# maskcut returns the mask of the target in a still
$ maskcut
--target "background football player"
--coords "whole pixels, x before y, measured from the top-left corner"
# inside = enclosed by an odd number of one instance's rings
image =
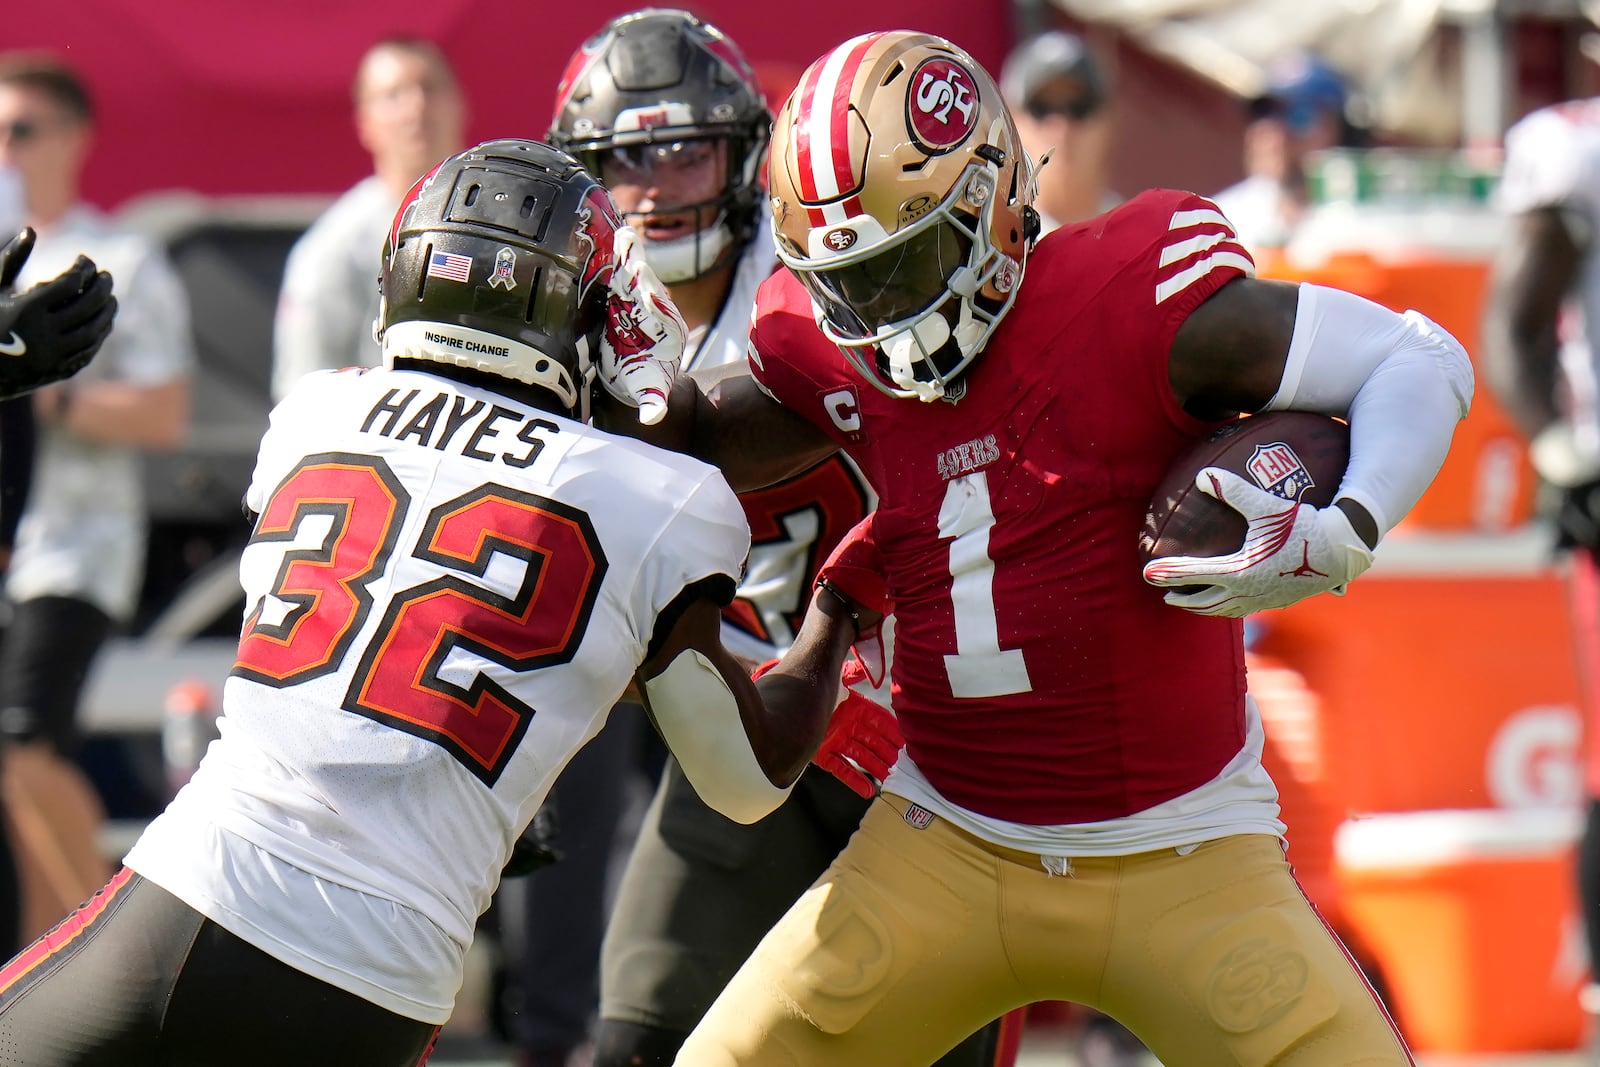
[[[1600,640],[1593,605],[1600,592],[1600,405],[1594,384],[1600,363],[1600,267],[1600,98],[1570,102],[1533,112],[1506,133],[1504,174],[1495,196],[1510,221],[1493,265],[1484,318],[1484,354],[1491,381],[1510,415],[1530,440],[1530,457],[1546,486],[1560,547],[1573,550],[1572,592],[1581,656],[1588,663],[1600,662]],[[1578,882],[1591,960],[1600,960],[1600,716],[1600,693],[1592,689],[1585,695],[1585,826],[1579,851]],[[1584,1006],[1591,1015],[1600,1015],[1600,987],[1592,983],[1584,991]]]
[[[874,523],[896,617],[893,705],[908,745],[850,845],[765,938],[683,1046],[680,1065],[927,1064],[980,1023],[1035,999],[1085,1002],[1126,1023],[1164,1063],[1411,1062],[1384,1010],[1299,890],[1285,861],[1274,786],[1261,767],[1261,718],[1245,691],[1240,616],[1342,587],[1365,571],[1379,538],[1406,514],[1437,472],[1474,389],[1470,360],[1452,337],[1415,311],[1400,315],[1337,289],[1254,280],[1252,261],[1212,203],[1192,194],[1157,189],[1037,243],[1031,171],[991,77],[957,46],[927,35],[895,31],[852,38],[812,65],[776,119],[769,172],[783,272],[762,287],[752,332],[750,378],[727,378],[707,394],[681,380],[657,436],[720,464],[734,485],[760,484],[844,448],[880,493]],[[1333,505],[1290,507],[1223,471],[1197,480],[1247,517],[1254,552],[1138,564],[1137,533],[1151,489],[1190,443],[1236,413],[1286,408],[1348,416],[1353,453]]]

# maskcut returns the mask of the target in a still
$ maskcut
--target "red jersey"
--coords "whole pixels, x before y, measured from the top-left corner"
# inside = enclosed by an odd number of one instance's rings
[[[1167,367],[1172,337],[1189,312],[1228,281],[1253,273],[1253,263],[1213,204],[1193,194],[1157,189],[1091,221],[1052,232],[1033,251],[1015,303],[967,374],[960,397],[929,403],[887,396],[862,379],[815,327],[809,296],[785,271],[762,286],[751,336],[751,373],[773,396],[829,433],[853,457],[880,496],[874,530],[897,615],[893,697],[911,758],[943,796],[983,816],[1036,825],[1089,822],[1130,815],[1188,792],[1215,777],[1243,745],[1245,676],[1240,623],[1171,608],[1141,577],[1137,535],[1152,490],[1179,453],[1215,426],[1185,414],[1171,391]]]

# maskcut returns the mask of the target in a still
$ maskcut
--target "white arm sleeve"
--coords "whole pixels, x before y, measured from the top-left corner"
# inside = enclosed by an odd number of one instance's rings
[[[1400,314],[1346,291],[1301,283],[1294,331],[1279,389],[1263,410],[1297,409],[1348,417],[1351,427],[1351,457],[1337,496],[1348,497],[1368,509],[1383,534],[1397,524],[1421,497],[1444,461],[1456,423],[1467,415],[1474,390],[1474,373],[1466,351],[1449,333],[1414,309]]]
[[[736,699],[718,669],[700,652],[687,648],[660,674],[643,684],[657,727],[700,798],[716,811],[741,824],[755,823],[781,805],[790,790],[774,786],[759,765],[745,733]]]

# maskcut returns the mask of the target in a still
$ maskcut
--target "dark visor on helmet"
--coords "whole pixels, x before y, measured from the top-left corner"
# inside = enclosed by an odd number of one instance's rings
[[[967,265],[972,248],[971,234],[946,218],[871,257],[839,267],[808,270],[798,274],[837,331],[842,335],[868,339],[886,326],[909,319],[944,301],[949,296],[948,281],[956,270]]]

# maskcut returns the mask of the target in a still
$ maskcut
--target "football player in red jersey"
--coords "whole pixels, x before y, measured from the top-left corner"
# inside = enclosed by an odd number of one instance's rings
[[[639,231],[646,260],[669,289],[690,330],[679,370],[710,371],[743,366],[756,290],[778,267],[761,176],[772,117],[755,73],[733,39],[686,11],[653,7],[611,19],[573,54],[559,87],[550,141],[575,155],[604,182],[628,223]],[[766,819],[746,827],[726,819],[701,801],[674,760],[668,761],[633,848],[611,909],[600,959],[600,1009],[594,1044],[594,1067],[664,1067],[754,945],[845,845],[867,808],[877,783],[835,762],[849,789],[819,765],[807,769],[790,800]],[[740,495],[752,532],[752,551],[735,600],[725,612],[724,642],[754,664],[782,654],[798,629],[818,565],[874,499],[860,474],[842,453],[790,479]],[[574,953],[538,951],[577,938],[569,907],[532,913],[572,878],[586,844],[576,840],[563,865],[528,885],[530,938],[522,984],[529,1000],[512,1027],[541,1022],[540,1003],[574,1002],[595,984],[552,981],[552,977],[583,977]],[[940,1067],[992,1067],[1004,1039],[996,1026],[972,1036],[940,1061]],[[556,788],[560,804],[585,783],[569,769]],[[586,822],[605,805],[596,797],[571,815]],[[566,1055],[533,1048],[530,1067]],[[585,790],[618,792],[614,775]],[[598,915],[602,895],[579,885]],[[592,746],[573,768],[591,768]],[[544,936],[554,914],[562,929]],[[572,1021],[588,1025],[587,1010]]]
[[[1367,568],[1380,537],[1404,516],[1436,474],[1473,393],[1472,365],[1456,340],[1416,311],[1400,315],[1338,289],[1255,280],[1253,262],[1213,203],[1193,194],[1158,189],[1034,243],[1033,174],[990,77],[962,49],[924,33],[884,32],[851,39],[811,65],[775,122],[769,177],[780,255],[789,270],[763,286],[751,336],[751,377],[726,379],[706,393],[680,380],[658,438],[718,463],[736,487],[767,482],[844,448],[880,493],[875,528],[897,619],[892,698],[908,746],[848,848],[759,945],[679,1053],[680,1065],[927,1064],[974,1026],[1031,1000],[1079,1000],[1120,1019],[1166,1064],[1410,1063],[1409,1054],[1382,1007],[1299,890],[1285,861],[1275,788],[1261,766],[1261,718],[1246,694],[1240,616],[1342,588]],[[1289,505],[1222,471],[1198,482],[1248,517],[1247,548],[1219,558],[1137,561],[1138,529],[1151,489],[1186,446],[1235,414],[1286,408],[1348,417],[1353,455],[1332,506]]]

